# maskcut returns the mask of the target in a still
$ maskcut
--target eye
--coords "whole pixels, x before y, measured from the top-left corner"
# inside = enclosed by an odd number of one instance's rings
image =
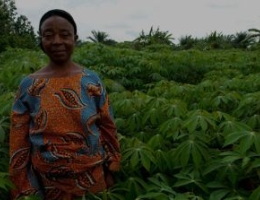
[[[49,38],[53,37],[53,33],[51,32],[44,32],[43,35],[44,38]]]
[[[70,36],[71,35],[68,31],[64,31],[60,33],[60,36],[64,38],[66,38]]]

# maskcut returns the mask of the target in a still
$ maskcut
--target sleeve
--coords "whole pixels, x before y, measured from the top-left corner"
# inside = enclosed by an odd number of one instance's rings
[[[105,149],[108,159],[107,157],[107,161],[108,169],[111,171],[118,171],[120,168],[121,153],[120,152],[120,146],[117,134],[117,129],[114,121],[114,117],[113,114],[108,95],[105,90],[103,86],[101,87],[103,87],[100,100],[99,103],[99,109],[100,117],[99,128],[101,132],[101,141]]]
[[[34,195],[38,193],[38,183],[35,175],[32,168],[30,160],[31,146],[29,139],[29,130],[30,116],[28,107],[23,100],[25,94],[21,85],[20,85],[15,98],[13,104],[10,117],[11,124],[10,129],[10,139],[9,143],[10,151],[10,163],[9,167],[10,179],[16,187],[11,190],[11,199],[17,199],[23,196]]]

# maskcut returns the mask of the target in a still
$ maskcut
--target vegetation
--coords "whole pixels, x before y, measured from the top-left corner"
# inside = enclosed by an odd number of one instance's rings
[[[21,48],[36,49],[37,47],[37,39],[33,28],[25,15],[17,15],[16,11],[15,2],[14,0],[0,0],[0,25],[1,29],[0,36],[0,52],[6,51],[5,50],[9,47],[16,47]]]
[[[116,174],[117,184],[105,192],[85,198],[96,199],[126,200],[141,199],[203,199],[207,200],[232,199],[258,199],[260,194],[259,184],[260,122],[259,112],[260,62],[257,51],[231,50],[221,51],[217,50],[205,51],[194,50],[180,51],[174,51],[167,49],[163,51],[151,50],[137,51],[132,49],[111,47],[94,43],[87,43],[77,48],[73,59],[82,65],[98,72],[103,79],[109,93],[114,111],[122,148],[122,170]],[[16,89],[22,77],[38,69],[47,62],[43,52],[20,49],[10,49],[1,54],[0,75],[1,90],[0,101],[1,160],[0,167],[2,172],[0,177],[1,199],[5,199],[12,184],[8,181],[8,149],[9,113]]]
[[[87,38],[89,39],[93,42],[95,43],[99,43],[107,45],[115,45],[117,42],[111,39],[108,39],[109,35],[105,32],[101,31],[97,31],[93,30],[91,32],[93,36],[94,37],[90,36]]]
[[[174,44],[172,35],[165,31],[151,29],[147,35],[143,30],[136,40],[122,43],[106,43],[109,35],[100,31],[92,31],[93,36],[90,42],[79,41],[77,48],[73,59],[85,67],[95,70],[101,77],[109,93],[114,112],[122,150],[122,170],[115,174],[116,184],[111,188],[96,195],[90,194],[81,199],[124,200],[193,200],[251,200],[260,199],[260,179],[259,175],[260,159],[260,106],[259,102],[260,94],[260,64],[258,40],[259,34],[258,29],[252,29],[248,32],[242,32],[226,36],[221,33],[214,31],[204,38],[193,38],[188,35],[179,39],[179,44]],[[12,45],[7,33],[3,30],[1,42],[7,41],[5,46],[1,44],[0,63],[0,181],[0,199],[7,200],[10,189],[13,185],[10,181],[8,175],[9,153],[9,142],[10,110],[18,85],[23,77],[36,70],[47,63],[47,59],[42,51],[26,46]],[[15,14],[14,1],[0,1],[0,15],[5,17],[5,10]],[[20,25],[23,18],[1,18],[0,23],[2,19],[10,19],[5,21],[6,27],[17,27],[12,25],[15,20]],[[14,29],[14,33],[26,33],[19,29]],[[10,9],[3,9],[4,4],[10,4]],[[101,32],[105,36],[102,40],[97,37]],[[24,30],[32,30],[27,25]],[[33,196],[26,199],[38,199]],[[11,33],[10,37],[19,36]],[[8,16],[16,16],[9,13]]]
[[[172,39],[173,40],[175,39],[171,36],[173,35],[167,32],[169,31],[160,31],[159,27],[154,31],[152,26],[148,34],[144,34],[146,33],[142,30],[142,31],[139,36],[134,41],[134,42],[139,48],[148,46],[154,44],[171,45],[173,45]]]

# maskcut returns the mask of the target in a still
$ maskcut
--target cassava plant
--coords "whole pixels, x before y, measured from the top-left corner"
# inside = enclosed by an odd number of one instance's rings
[[[260,59],[257,51],[230,50],[202,51],[192,49],[185,51],[174,51],[170,50],[156,51],[152,49],[139,51],[128,48],[119,48],[107,46],[101,44],[87,43],[77,48],[74,59],[83,66],[95,70],[103,79],[109,94],[118,130],[122,154],[121,170],[115,174],[116,183],[112,188],[97,194],[89,194],[81,199],[126,200],[140,199],[185,200],[197,199],[202,200],[227,200],[235,199],[252,200],[259,199],[260,195],[259,180],[260,154],[260,110],[259,97],[260,81],[259,77],[260,69]],[[8,135],[10,123],[9,115],[13,99],[20,80],[28,74],[38,69],[46,63],[46,57],[39,51],[33,51],[18,49],[11,49],[0,54],[0,148],[1,161],[0,166],[0,191],[1,199],[6,200],[12,184],[8,179]]]

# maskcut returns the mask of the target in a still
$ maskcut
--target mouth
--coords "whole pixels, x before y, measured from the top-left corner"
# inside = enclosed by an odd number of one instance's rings
[[[56,50],[51,52],[55,55],[62,55],[66,54],[66,51],[64,50]]]
[[[62,53],[67,51],[65,50],[54,50],[51,52],[56,53]]]

